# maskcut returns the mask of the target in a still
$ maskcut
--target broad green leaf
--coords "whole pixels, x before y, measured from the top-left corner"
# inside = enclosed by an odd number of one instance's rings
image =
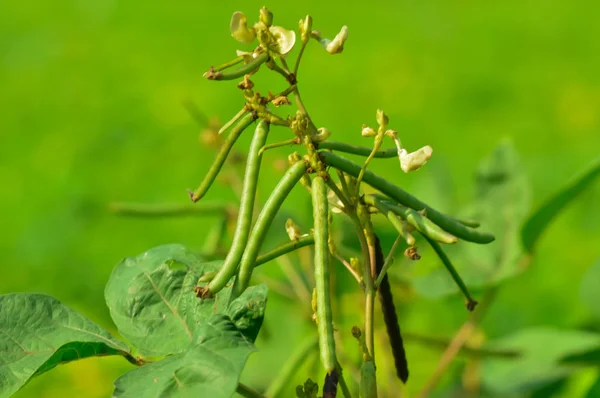
[[[482,372],[482,382],[484,387],[502,396],[512,393],[529,391],[566,376],[578,369],[578,365],[562,362],[563,358],[580,354],[600,348],[600,334],[586,332],[574,330],[562,330],[547,328],[535,328],[520,331],[501,339],[489,343],[487,347],[497,349],[515,350],[523,354],[515,359],[490,358],[483,361]]]
[[[30,378],[47,371],[60,364],[93,356],[122,355],[130,358],[128,345],[114,338],[110,333],[52,297],[41,294],[16,293],[0,296],[0,397],[8,397],[25,385]]]
[[[552,220],[559,213],[573,200],[591,184],[600,174],[600,157],[589,166],[570,182],[549,199],[538,209],[531,215],[523,227],[521,233],[524,247],[529,252],[533,251],[536,243],[542,234],[547,228]]]
[[[580,286],[580,299],[583,301],[596,317],[600,319],[600,259],[598,259],[586,272],[583,277]]]
[[[224,313],[229,299],[230,288],[223,289],[214,299],[202,300],[196,297],[194,289],[200,276],[209,271],[215,271],[222,262],[218,261],[207,263],[201,261],[192,253],[180,245],[174,244],[154,248],[138,256],[124,259],[113,271],[105,290],[105,296],[111,315],[121,334],[145,356],[161,356],[184,352],[191,343],[196,328],[202,325],[206,319],[214,313]]]
[[[267,301],[268,287],[264,284],[253,286],[248,288],[237,298],[231,302],[227,310],[229,316],[244,336],[249,340],[254,342],[259,332],[263,322]]]
[[[463,216],[463,218],[477,220],[487,230],[495,235],[496,240],[489,244],[483,245],[461,242],[454,245],[444,246],[445,251],[468,286],[477,287],[493,284],[515,275],[520,271],[519,262],[523,255],[520,237],[521,226],[529,210],[530,196],[530,189],[518,155],[511,143],[507,141],[502,143],[487,157],[481,162],[476,173],[476,199]],[[414,281],[415,290],[428,297],[439,297],[459,291],[452,280],[432,251],[426,251],[419,266],[435,263],[435,269],[426,275],[416,277]]]
[[[252,343],[248,341],[227,316],[221,315],[212,315],[197,329],[193,338],[193,342],[186,351],[146,365],[128,372],[115,381],[114,397],[126,398],[195,397],[228,398],[233,395],[237,387],[240,375],[249,356],[255,349]]]

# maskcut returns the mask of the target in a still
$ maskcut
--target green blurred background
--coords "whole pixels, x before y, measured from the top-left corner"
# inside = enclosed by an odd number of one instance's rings
[[[229,18],[235,10],[245,11],[251,22],[264,2],[141,1],[91,0],[25,2],[2,0],[0,4],[0,179],[3,183],[0,198],[3,264],[0,292],[33,291],[51,294],[114,332],[102,293],[113,266],[125,256],[136,255],[155,245],[178,242],[199,250],[212,219],[197,218],[148,220],[118,218],[105,210],[109,201],[188,203],[185,189],[196,187],[214,156],[198,140],[200,129],[181,104],[189,98],[205,113],[225,121],[244,104],[234,83],[206,81],[201,75],[209,66],[232,59],[235,49],[246,49],[229,36]],[[473,174],[480,160],[506,137],[511,137],[531,186],[533,209],[600,153],[600,3],[592,1],[505,1],[363,2],[329,3],[309,0],[301,2],[270,2],[277,25],[296,29],[298,19],[310,12],[315,28],[331,38],[344,23],[349,26],[349,38],[342,55],[329,56],[315,43],[307,49],[300,75],[303,98],[316,124],[330,128],[335,140],[370,145],[359,136],[362,123],[375,125],[375,109],[384,108],[406,147],[414,149],[430,143],[435,155],[423,172],[402,176],[393,160],[378,162],[372,168],[441,209],[454,213],[474,197]],[[540,243],[530,270],[506,283],[483,323],[486,338],[493,339],[527,327],[598,328],[587,307],[579,301],[579,286],[586,269],[600,256],[600,188],[597,183],[562,214]],[[88,359],[59,368],[32,381],[16,397],[110,397],[113,379],[130,367],[123,359]],[[250,385],[263,389],[284,361],[292,345],[312,330],[287,299],[272,295],[265,325],[269,336],[261,341],[244,378]],[[448,339],[468,317],[458,297],[438,301],[409,294],[396,298],[404,331]],[[441,350],[412,342],[407,348],[412,372],[408,392],[418,391],[432,373]],[[578,396],[593,382],[598,370],[586,368],[569,379],[560,396]],[[285,206],[303,220],[310,214],[306,194],[298,188]],[[445,376],[436,394],[444,398],[460,379],[460,359]],[[261,182],[261,201],[281,175],[274,167],[264,167]],[[208,194],[213,200],[236,200],[228,186],[219,185]],[[256,78],[258,84],[275,92],[284,87],[279,76]],[[289,149],[269,151],[264,160],[270,165],[283,157]],[[247,135],[238,142],[241,150],[250,142]]]

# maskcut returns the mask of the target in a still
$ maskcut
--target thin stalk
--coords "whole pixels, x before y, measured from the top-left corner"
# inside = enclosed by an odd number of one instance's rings
[[[427,217],[436,224],[449,233],[470,242],[483,243],[489,243],[494,240],[494,236],[490,234],[480,232],[472,228],[468,227],[451,217],[444,215],[390,182],[370,171],[365,171],[363,179],[366,183],[403,205],[419,211],[425,210]],[[320,154],[321,159],[328,165],[338,169],[350,175],[357,177],[361,171],[361,166],[342,157],[336,155],[330,152],[322,151]]]
[[[247,64],[243,65],[239,68],[234,70],[228,71],[216,71],[213,67],[202,76],[210,80],[231,80],[236,79],[252,72],[258,69],[262,64],[268,60],[268,54],[265,52],[260,54],[255,58]]]
[[[472,297],[467,287],[448,257],[437,242],[433,240],[426,235],[422,235],[428,242],[434,250],[444,265],[451,275],[454,281],[460,289],[463,294],[467,300],[466,306],[469,311],[473,311],[477,303]]]
[[[302,160],[290,167],[273,191],[258,217],[254,226],[240,262],[240,266],[232,294],[232,300],[240,295],[248,286],[257,257],[267,232],[278,210],[293,188],[299,181],[306,172],[307,166]]]
[[[196,205],[188,204],[184,205],[174,204],[166,204],[158,205],[142,203],[111,203],[108,207],[110,212],[120,216],[143,217],[159,217],[182,216],[208,216],[223,215],[231,209],[231,206],[220,202],[204,202]]]
[[[260,393],[241,383],[240,384],[239,382],[237,387],[236,392],[243,397],[248,398],[267,398],[266,396]]]
[[[225,142],[224,142],[208,172],[200,185],[190,196],[192,201],[196,202],[205,195],[216,178],[224,164],[233,146],[244,130],[253,123],[255,119],[252,114],[245,115],[231,131]]]
[[[318,341],[317,337],[313,335],[303,341],[285,362],[276,378],[272,381],[265,394],[270,398],[276,398],[283,394],[283,389],[287,387],[289,391],[287,391],[288,393],[293,390],[293,386],[291,384],[291,380],[299,369],[310,356],[310,353],[314,351],[318,348]]]
[[[318,144],[318,149],[330,150],[342,152],[366,157],[370,156],[373,152],[372,148],[365,147],[361,146],[357,146],[339,142],[327,140]],[[388,149],[375,151],[373,157],[376,158],[397,158],[397,152],[395,148]]]
[[[303,41],[297,58],[296,61],[293,72],[294,76],[297,78],[300,62],[308,42],[308,41],[305,42]]]
[[[255,129],[255,133],[249,151],[243,185],[239,211],[236,226],[233,237],[233,243],[221,267],[215,276],[208,284],[205,288],[203,296],[208,297],[213,296],[224,287],[235,273],[247,242],[253,217],[254,204],[259,176],[261,161],[260,149],[266,142],[269,130],[269,124],[261,120]]]
[[[248,109],[244,106],[239,112],[219,129],[217,134],[219,135],[226,131],[231,126],[239,120],[244,114],[248,112]]]
[[[287,254],[300,248],[314,244],[314,234],[309,234],[281,245],[269,251],[259,255],[256,260],[254,266],[255,268],[281,256]]]
[[[393,257],[401,240],[402,240],[402,236],[399,235],[394,242],[387,257],[386,257],[383,265],[381,270],[378,275],[374,285],[376,290],[381,284],[383,279],[387,273],[388,269],[392,265],[394,261]]]
[[[365,202],[372,205],[387,216],[397,215],[421,233],[436,241],[447,244],[452,244],[457,242],[457,238],[443,230],[429,219],[417,211],[401,205],[384,200],[380,200],[380,196],[377,195],[365,197]]]
[[[337,169],[335,169],[336,173],[338,176],[343,194],[347,197],[351,196],[350,195],[350,190],[347,183],[345,176],[343,172]]]
[[[244,56],[239,56],[230,61],[213,68],[214,72],[218,72],[228,68],[232,66],[234,66],[244,61]]]
[[[364,283],[361,276],[360,276],[356,270],[352,268],[351,264],[345,259],[337,252],[334,252],[333,255],[337,260],[345,266],[345,267],[351,274],[356,280],[360,286],[364,289]]]
[[[335,194],[342,203],[346,211],[352,211],[353,206],[351,204],[348,197],[343,193],[331,179],[332,178],[328,178],[327,177],[326,182],[328,186]]]
[[[292,145],[296,145],[300,144],[299,140],[297,137],[292,139],[280,142],[269,144],[264,146],[260,151],[261,154],[268,150],[284,146]]]

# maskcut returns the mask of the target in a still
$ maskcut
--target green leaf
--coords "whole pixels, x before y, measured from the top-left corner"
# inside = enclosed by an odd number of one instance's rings
[[[471,287],[480,287],[497,283],[520,272],[519,262],[524,253],[521,245],[520,234],[522,224],[528,214],[530,199],[530,187],[517,153],[512,144],[505,140],[489,156],[483,159],[476,172],[476,199],[463,215],[463,218],[476,220],[496,237],[495,241],[487,245],[479,245],[463,242],[443,247],[467,285]],[[452,280],[432,252],[427,252],[431,254],[423,256],[421,263],[430,264],[434,261],[435,270],[425,275],[414,278],[414,286],[418,292],[429,297],[441,297],[458,291]]]
[[[585,398],[595,398],[600,397],[600,377],[598,377],[598,378],[595,382],[587,392]]]
[[[522,330],[504,338],[489,343],[486,347],[497,349],[514,350],[523,353],[520,357],[513,359],[490,358],[485,360],[482,367],[482,382],[486,388],[501,396],[505,396],[511,393],[526,392],[566,376],[578,369],[578,365],[562,362],[563,358],[591,351],[600,347],[600,334],[586,332],[574,330],[562,330],[546,328],[533,328],[535,329]]]
[[[598,259],[586,272],[583,277],[580,286],[580,297],[581,299],[598,319],[600,319],[600,291],[599,287],[600,279],[600,259]]]
[[[570,182],[549,199],[538,209],[531,215],[523,227],[521,233],[523,244],[525,248],[528,252],[532,252],[538,240],[542,234],[547,228],[552,220],[573,200],[591,184],[600,174],[600,157],[589,166]]]
[[[255,351],[253,344],[247,340],[228,317],[223,315],[213,315],[204,322],[196,331],[193,342],[185,352],[170,356],[160,361],[148,364],[126,373],[115,381],[115,390],[113,396],[122,398],[195,397],[228,398],[233,395],[239,382],[239,377],[250,354]]]
[[[110,333],[52,297],[40,294],[17,293],[0,296],[0,397],[7,397],[19,390],[32,377],[47,371],[60,364],[93,356],[122,355],[130,358],[129,347],[124,343],[114,338]]]
[[[249,340],[254,342],[259,332],[263,322],[267,301],[268,287],[264,284],[253,286],[246,289],[240,296],[230,303],[227,312],[229,316],[244,336]]]
[[[196,328],[203,325],[205,320],[214,313],[225,313],[229,299],[230,288],[223,289],[213,300],[202,300],[196,297],[194,289],[200,276],[206,272],[215,271],[223,261],[203,262],[181,245],[173,244],[153,248],[138,256],[124,259],[113,271],[105,290],[105,297],[112,317],[121,335],[130,341],[144,356],[161,356],[184,352],[191,343]]]

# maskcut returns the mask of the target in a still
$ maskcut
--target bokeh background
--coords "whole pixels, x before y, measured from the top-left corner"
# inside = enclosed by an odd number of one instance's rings
[[[198,140],[201,129],[181,103],[191,99],[205,114],[225,121],[242,107],[243,101],[233,82],[209,82],[201,74],[211,65],[229,60],[241,46],[228,35],[230,14],[243,10],[252,22],[263,2],[143,1],[89,0],[27,2],[4,0],[0,2],[0,202],[2,270],[0,293],[27,291],[49,293],[114,332],[102,293],[113,266],[123,258],[161,244],[178,242],[198,251],[215,219],[194,217],[146,220],[116,217],[106,210],[111,201],[187,203],[186,188],[195,188],[212,161],[213,153]],[[464,1],[403,2],[388,1],[331,3],[309,0],[301,2],[270,1],[277,25],[296,29],[298,19],[309,13],[324,36],[332,36],[346,23],[350,35],[343,54],[329,57],[315,42],[308,48],[300,74],[303,98],[315,122],[332,130],[332,139],[368,145],[359,135],[362,123],[375,125],[375,109],[384,108],[408,149],[432,144],[435,155],[425,169],[412,175],[401,175],[394,160],[377,162],[372,168],[441,209],[456,213],[475,197],[474,174],[480,161],[508,136],[520,157],[520,168],[530,184],[530,209],[534,209],[600,153],[600,4],[593,1],[547,1],[537,0],[490,2]],[[594,185],[578,198],[546,232],[527,271],[505,282],[485,320],[479,338],[488,341],[531,327],[600,330],[589,307],[580,300],[580,286],[586,271],[600,255],[600,186]],[[273,293],[259,348],[243,377],[252,387],[265,388],[296,344],[313,331],[293,301]],[[109,397],[113,380],[131,366],[121,359],[90,359],[60,367],[28,384],[16,397]],[[448,340],[468,317],[458,295],[435,299],[414,292],[408,279],[400,282],[397,304],[404,331]],[[407,393],[415,393],[428,380],[441,354],[440,347],[409,341],[407,349],[412,372]],[[583,397],[598,375],[598,367],[584,366],[541,396]],[[463,383],[464,357],[447,370],[433,396],[450,397]],[[302,222],[310,214],[305,191],[297,189],[284,207]],[[282,173],[275,167],[263,167],[260,196],[263,201]],[[236,196],[227,185],[216,185],[209,199],[235,202]],[[284,89],[280,76],[256,78],[265,91]],[[266,153],[265,164],[274,165],[290,151],[286,148]],[[391,392],[397,381],[381,376]],[[241,150],[250,142],[248,134],[238,141]],[[288,138],[284,129],[270,136]],[[505,396],[530,396],[530,391]]]

